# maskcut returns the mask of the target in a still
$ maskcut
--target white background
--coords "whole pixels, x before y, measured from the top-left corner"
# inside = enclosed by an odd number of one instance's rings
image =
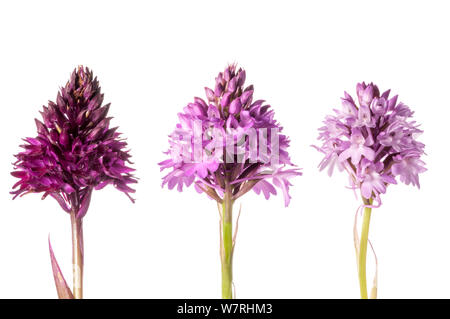
[[[56,298],[46,238],[50,233],[56,254],[67,280],[71,283],[71,249],[69,216],[50,198],[42,201],[37,193],[12,201],[9,193],[15,180],[9,174],[22,137],[36,136],[34,120],[43,104],[55,99],[58,88],[66,83],[73,69],[80,64],[90,67],[99,78],[107,102],[112,102],[110,113],[128,140],[139,179],[135,205],[113,187],[94,193],[90,209],[85,219],[85,298],[220,298],[219,217],[215,203],[190,188],[182,193],[160,188],[161,176],[157,163],[166,157],[161,153],[168,148],[167,136],[175,126],[178,112],[196,96],[203,96],[203,86],[214,86],[214,77],[229,63],[236,62],[247,70],[247,82],[255,85],[255,97],[267,100],[275,109],[276,117],[292,140],[290,151],[293,161],[303,168],[304,175],[293,180],[291,205],[286,209],[281,195],[267,200],[252,193],[244,197],[234,262],[234,277],[238,298],[359,298],[352,232],[354,214],[360,203],[346,187],[347,177],[342,173],[329,177],[316,169],[322,155],[309,146],[316,142],[317,130],[326,114],[339,105],[344,89],[354,94],[357,81],[374,81],[382,91],[389,88],[416,112],[415,119],[422,124],[428,171],[421,176],[421,190],[403,185],[389,187],[381,208],[374,210],[370,233],[379,259],[379,298],[450,298],[450,214],[448,206],[449,175],[449,85],[450,63],[448,1],[304,1],[163,1],[122,1],[11,1],[0,4],[0,106],[1,110],[0,207],[0,298]]]

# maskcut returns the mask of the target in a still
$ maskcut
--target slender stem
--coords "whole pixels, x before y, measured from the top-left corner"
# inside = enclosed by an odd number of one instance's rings
[[[221,258],[222,268],[222,299],[233,299],[232,286],[232,270],[233,248],[232,221],[232,207],[233,203],[231,191],[228,182],[226,182],[226,188],[222,204],[222,250]]]
[[[360,244],[358,260],[358,271],[360,287],[360,293],[362,299],[368,299],[367,285],[366,274],[366,263],[367,249],[369,228],[372,208],[366,207],[365,206],[364,211],[363,220],[361,229]],[[370,205],[372,202],[371,198],[370,200],[363,199],[365,205]]]
[[[83,297],[82,290],[83,292],[83,241],[82,218],[76,218],[76,210],[72,210],[71,215],[72,237],[72,252],[73,274],[73,295],[75,299],[82,299]]]

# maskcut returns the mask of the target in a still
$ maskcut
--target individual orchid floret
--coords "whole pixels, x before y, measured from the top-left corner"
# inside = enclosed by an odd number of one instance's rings
[[[73,296],[79,299],[82,295],[82,220],[88,209],[93,190],[99,190],[110,183],[133,200],[129,194],[135,192],[129,185],[137,182],[131,173],[135,170],[128,166],[130,162],[130,153],[126,150],[127,144],[117,131],[117,127],[110,128],[111,117],[107,116],[111,104],[102,105],[103,99],[98,80],[88,68],[78,67],[72,74],[70,79],[57,95],[56,102],[49,101],[48,105],[43,107],[42,122],[36,118],[37,136],[24,139],[23,151],[17,154],[12,175],[19,179],[12,192],[15,197],[30,193],[43,193],[42,198],[53,197],[66,212],[70,213],[74,238],[74,279]],[[59,296],[68,296],[67,291],[68,287],[62,287],[61,275],[50,245],[54,274]]]
[[[359,128],[353,128],[352,133],[350,139],[350,144],[348,148],[341,153],[340,153],[338,157],[340,162],[346,161],[347,159],[351,159],[351,163],[356,166],[361,160],[362,156],[367,159],[373,161],[375,157],[375,153],[370,147],[373,142],[369,139],[365,139]]]
[[[288,152],[289,140],[282,132],[282,128],[274,118],[274,112],[264,100],[254,100],[254,85],[245,85],[246,71],[231,64],[216,77],[214,88],[205,88],[206,100],[196,97],[193,102],[188,104],[178,116],[179,122],[169,138],[170,149],[166,152],[169,158],[159,164],[162,170],[169,169],[170,171],[163,179],[162,186],[167,185],[170,190],[176,187],[180,191],[186,186],[194,185],[198,192],[207,194],[209,198],[216,200],[222,209],[222,270],[223,278],[222,297],[232,298],[231,285],[231,232],[231,209],[233,202],[251,190],[258,194],[263,194],[266,199],[277,193],[276,187],[283,193],[285,205],[288,206],[291,198],[289,194],[290,179],[302,173],[291,162]]]
[[[342,100],[342,108],[334,111],[335,115],[330,115],[325,118],[324,126],[319,129],[319,139],[323,144],[314,147],[325,155],[318,167],[321,171],[327,167],[330,177],[335,165],[340,170],[346,170],[349,174],[352,189],[359,189],[362,197],[365,210],[360,246],[356,249],[359,257],[359,273],[362,298],[367,297],[365,274],[365,257],[367,246],[367,237],[371,208],[381,206],[381,194],[386,193],[387,187],[392,184],[397,184],[397,179],[404,183],[419,187],[419,174],[426,171],[425,164],[421,158],[424,154],[424,144],[418,141],[417,137],[422,133],[416,122],[412,120],[413,113],[408,106],[399,101],[397,96],[389,97],[390,89],[381,94],[377,86],[371,83],[366,85],[363,81],[356,86],[357,99],[353,99],[346,91]]]

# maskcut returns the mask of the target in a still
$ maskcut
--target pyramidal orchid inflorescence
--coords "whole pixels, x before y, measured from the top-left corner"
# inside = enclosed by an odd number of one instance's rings
[[[342,108],[334,110],[335,114],[326,117],[324,124],[320,129],[319,139],[324,143],[316,149],[326,154],[319,166],[321,171],[327,167],[330,177],[335,166],[340,170],[346,170],[349,174],[352,188],[359,188],[363,197],[367,199],[374,199],[381,203],[380,194],[384,194],[388,185],[397,183],[397,177],[402,182],[420,187],[419,180],[419,174],[425,171],[424,164],[420,157],[424,154],[424,144],[415,139],[422,132],[415,121],[411,120],[413,113],[408,106],[402,103],[397,103],[397,96],[389,98],[390,90],[381,94],[377,86],[371,83],[367,85],[363,82],[357,85],[357,98],[356,102],[346,91],[342,100]]]
[[[11,174],[20,179],[14,186],[17,190],[13,191],[14,197],[29,193],[43,193],[43,199],[49,195],[56,199],[63,209],[68,213],[75,208],[78,217],[83,217],[87,210],[93,189],[101,189],[110,183],[131,198],[129,194],[135,191],[128,185],[137,182],[131,173],[133,169],[128,166],[130,156],[126,148],[127,144],[117,131],[117,127],[110,128],[110,122],[112,118],[108,116],[110,104],[102,106],[103,98],[97,79],[88,68],[80,67],[72,73],[70,80],[57,95],[56,103],[49,100],[48,106],[43,106],[42,121],[35,119],[37,130],[37,136],[25,138],[25,144],[21,146],[24,150],[16,155],[15,171]]]
[[[387,187],[391,184],[396,184],[398,178],[401,182],[419,187],[419,174],[425,171],[425,164],[421,158],[424,153],[424,144],[417,140],[417,136],[422,133],[416,122],[412,120],[413,113],[407,105],[397,101],[397,96],[389,97],[390,89],[381,94],[377,86],[371,83],[366,85],[363,81],[356,86],[357,97],[355,101],[346,91],[342,100],[342,108],[334,110],[334,115],[327,116],[324,122],[324,126],[320,128],[319,138],[322,142],[321,147],[314,146],[325,155],[319,166],[320,170],[327,168],[330,177],[335,166],[340,170],[346,170],[349,174],[351,188],[360,190],[364,209],[363,220],[361,226],[361,236],[357,231],[358,212],[355,217],[354,234],[361,298],[368,298],[366,275],[366,260],[369,228],[372,208],[381,206],[381,194],[386,193]],[[376,270],[373,288],[370,294],[371,299],[377,297],[377,272]]]
[[[217,201],[221,220],[221,248],[220,252],[222,265],[222,298],[233,298],[232,287],[232,258],[236,235],[232,231],[232,207],[235,200],[252,190],[259,194],[263,193],[266,199],[277,193],[276,186],[283,193],[285,205],[289,205],[290,199],[289,190],[290,178],[301,174],[298,169],[292,164],[287,151],[289,144],[288,138],[281,133],[282,128],[274,118],[274,111],[262,100],[253,100],[254,89],[252,85],[245,86],[246,72],[235,65],[230,65],[216,77],[214,89],[205,88],[206,99],[197,97],[178,114],[179,122],[169,138],[170,149],[165,153],[170,157],[159,164],[162,170],[169,169],[169,173],[163,177],[163,186],[167,185],[170,190],[176,187],[180,191],[186,186],[194,185],[196,190]]]
[[[254,85],[245,86],[246,75],[245,70],[237,69],[235,65],[230,65],[216,77],[214,90],[205,87],[206,99],[197,97],[178,114],[179,122],[169,138],[170,149],[166,153],[170,158],[160,163],[161,170],[170,169],[170,173],[163,178],[163,186],[167,184],[169,189],[176,187],[181,192],[183,187],[193,184],[198,192],[204,192],[217,201],[221,201],[227,187],[229,187],[234,201],[252,189],[258,194],[263,193],[266,199],[278,193],[274,185],[283,192],[286,207],[290,200],[289,189],[291,177],[302,174],[292,164],[287,151],[289,139],[281,133],[283,129],[275,119],[273,109],[262,100],[253,101]]]
[[[102,105],[103,99],[98,80],[88,68],[78,67],[72,74],[70,79],[57,95],[56,102],[49,101],[48,106],[43,106],[42,121],[36,119],[37,136],[25,138],[25,144],[21,145],[23,151],[16,155],[17,160],[14,164],[13,176],[19,179],[12,192],[15,197],[30,193],[43,193],[42,198],[53,197],[66,212],[70,213],[72,224],[74,251],[74,293],[76,298],[81,297],[83,256],[82,237],[82,220],[88,209],[92,192],[111,184],[124,193],[133,201],[130,194],[135,192],[129,185],[137,182],[131,173],[135,170],[128,166],[130,162],[130,155],[126,149],[127,144],[117,131],[117,127],[111,128],[108,113],[110,104]],[[50,252],[59,297],[72,297],[70,290],[66,287],[50,245]]]

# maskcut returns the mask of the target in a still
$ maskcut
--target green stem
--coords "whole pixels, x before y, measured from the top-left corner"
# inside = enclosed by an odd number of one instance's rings
[[[233,246],[232,223],[232,209],[233,201],[231,197],[231,190],[226,189],[223,200],[222,205],[222,247],[221,251],[222,275],[222,299],[233,299],[232,286],[232,279],[233,281],[232,272]]]
[[[369,229],[371,214],[372,209],[368,207],[364,207],[364,212],[362,226],[361,231],[359,252],[358,261],[358,271],[360,287],[360,293],[362,299],[368,299],[367,285],[366,274],[366,263],[367,249]],[[363,199],[365,205],[372,205],[372,200]]]

